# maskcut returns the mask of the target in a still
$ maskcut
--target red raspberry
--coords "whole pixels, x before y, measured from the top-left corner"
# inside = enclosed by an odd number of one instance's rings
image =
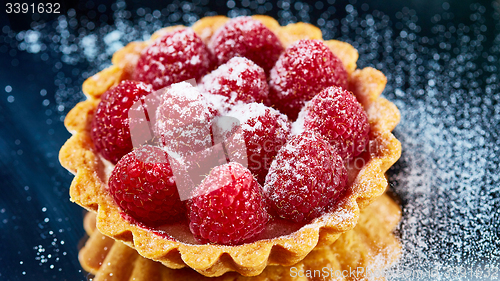
[[[152,86],[141,82],[129,81],[125,80],[118,85],[111,88],[103,94],[92,121],[91,137],[95,146],[102,156],[114,164],[118,162],[122,156],[126,154],[132,150],[132,144],[130,136],[128,112],[131,107],[135,102],[153,92]]]
[[[285,143],[290,133],[291,125],[286,116],[278,111],[262,104],[254,103],[249,104],[244,104],[234,107],[227,115],[238,119],[241,125],[233,136],[244,139],[247,151],[248,167],[251,172],[255,175],[259,183],[263,184],[272,161],[280,149]],[[231,143],[226,144],[231,148]]]
[[[253,62],[246,58],[240,57],[234,57],[224,64],[220,66],[214,71],[202,78],[202,83],[200,86],[203,91],[209,94],[214,94],[227,97],[226,103],[230,105],[234,105],[239,101],[246,103],[267,101],[269,91],[264,70]]]
[[[332,146],[336,147],[342,158],[349,159],[358,155],[363,152],[368,141],[370,127],[368,121],[367,115],[362,106],[350,92],[339,87],[332,86],[325,89],[313,98],[305,107],[304,126],[306,130],[311,129],[315,130],[321,134],[329,141]]]
[[[142,52],[137,64],[134,75],[135,80],[143,81],[152,84],[155,89],[159,89],[174,83],[188,80],[193,78],[197,80],[213,68],[214,57],[199,37],[190,29],[187,28],[170,32],[159,38],[155,41]]]
[[[215,55],[219,65],[224,63],[233,57],[238,56],[242,56],[251,60],[260,66],[268,73],[278,59],[284,49],[281,43],[275,34],[262,24],[261,22],[250,17],[237,17],[229,21],[215,32],[208,45]]]
[[[287,144],[280,150],[267,175],[264,190],[272,209],[280,217],[297,222],[306,222],[319,216],[325,212],[328,206],[332,204],[345,189],[347,182],[347,172],[342,160],[333,147],[320,135],[312,131],[306,131],[291,138]]]
[[[342,63],[321,40],[300,40],[285,50],[270,73],[270,97],[271,101],[279,110],[288,115],[291,120],[295,120],[298,113],[307,101],[311,99],[322,90],[329,86],[336,85],[346,88],[347,84],[347,73]]]
[[[265,207],[265,200],[262,192],[262,188],[252,176],[251,172],[238,163],[232,162],[227,164],[215,167],[199,186],[195,190],[194,197],[188,206],[191,232],[202,242],[208,242],[227,245],[231,245],[240,244],[250,239],[262,231],[270,218]]]
[[[177,221],[183,218],[185,211],[185,203],[180,200],[171,167],[167,159],[167,155],[164,151],[157,147],[149,146],[144,146],[131,152],[123,157],[116,165],[109,179],[109,190],[115,201],[127,214],[145,224],[154,226]],[[148,159],[147,164],[139,159]],[[138,153],[145,153],[141,155]]]
[[[163,95],[161,103],[156,112],[156,131],[159,135],[162,143],[170,151],[180,155],[186,155],[206,149],[212,145],[211,132],[211,121],[214,116],[215,111],[199,92],[197,88],[186,82],[182,82],[171,85]]]

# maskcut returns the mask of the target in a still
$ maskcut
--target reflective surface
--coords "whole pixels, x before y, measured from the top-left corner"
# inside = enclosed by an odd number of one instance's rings
[[[87,2],[65,6],[64,17],[2,17],[0,39],[0,218],[0,280],[87,280],[87,274],[82,271],[77,259],[78,244],[84,233],[82,225],[82,209],[69,201],[68,192],[72,176],[60,166],[57,157],[59,149],[70,135],[63,126],[63,117],[82,98],[81,85],[85,78],[109,65],[111,53],[133,40],[142,40],[163,26],[174,24],[189,24],[206,15],[219,14],[230,15],[264,13],[277,17],[282,25],[297,21],[310,22],[322,28],[325,39],[336,38],[353,44],[360,53],[358,68],[373,66],[383,71],[388,77],[388,85],[383,95],[399,107],[403,119],[394,132],[403,145],[403,156],[390,171],[391,188],[401,199],[403,218],[397,232],[403,243],[403,258],[387,275],[402,280],[434,279],[456,280],[457,276],[470,280],[494,280],[499,277],[500,247],[499,219],[500,193],[499,161],[500,151],[500,92],[499,88],[500,30],[499,4],[491,1],[476,2],[470,1],[382,1],[368,4],[362,1],[318,1],[313,5],[302,2],[281,1],[273,4],[255,1],[203,3],[176,2],[169,5],[157,6],[128,1],[102,4]],[[45,25],[40,20],[50,20]]]

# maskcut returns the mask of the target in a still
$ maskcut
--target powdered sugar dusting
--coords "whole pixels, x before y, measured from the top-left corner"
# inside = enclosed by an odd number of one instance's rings
[[[243,139],[246,145],[246,153],[249,160],[248,167],[257,178],[259,183],[263,184],[268,170],[272,161],[281,147],[289,137],[291,125],[286,116],[274,109],[266,106],[260,103],[244,104],[236,105],[226,116],[237,119],[241,124],[238,129],[234,134],[233,138],[239,139]],[[229,144],[228,149],[234,145]]]
[[[335,86],[331,86],[324,89],[310,100],[306,107],[302,109],[305,111],[304,124],[305,128],[311,130],[315,130],[328,140],[331,145],[335,147],[343,159],[351,159],[357,156],[363,152],[369,140],[369,135],[370,127],[368,121],[367,115],[362,106],[350,92],[340,87]]]
[[[185,82],[181,82],[172,85],[162,96],[162,101],[156,112],[156,122],[155,126],[157,133],[161,136],[161,140],[168,150],[176,155],[186,153],[191,153],[202,150],[211,146],[210,126],[211,118],[211,112],[209,111],[208,104],[199,91],[189,83]]]
[[[208,44],[210,48],[217,58],[220,65],[234,57],[239,56],[248,58],[261,67],[268,73],[276,61],[283,50],[283,47],[277,36],[259,21],[250,17],[238,17],[228,21],[214,33]]]
[[[239,25],[239,28],[244,32],[250,32],[263,24],[258,21],[253,20],[251,17],[248,17],[244,16],[237,19],[243,24]]]
[[[142,51],[133,74],[134,79],[152,84],[155,89],[159,89],[171,84],[191,79],[199,79],[209,71],[212,66],[212,56],[207,48],[195,32],[190,27],[169,32],[160,37]]]
[[[270,201],[270,206],[280,217],[297,222],[307,222],[327,212],[329,206],[336,204],[336,200],[347,186],[347,171],[343,161],[334,148],[321,136],[313,131],[307,131],[301,134],[291,137],[287,143],[283,146],[272,163],[266,178],[264,189]]]
[[[342,63],[321,40],[302,39],[290,45],[280,57],[270,72],[270,100],[277,106],[279,110],[287,114],[291,119],[295,119],[306,101],[311,99],[325,88],[333,85],[347,88],[347,73]]]
[[[229,111],[231,107],[230,98],[229,98],[225,96],[204,92],[204,89],[199,86],[198,84],[198,88],[202,95],[209,105],[216,109],[221,115],[225,114]],[[237,101],[235,104],[242,104],[245,102],[241,101]]]
[[[292,136],[297,135],[301,133],[305,130],[304,127],[304,119],[306,115],[306,111],[307,105],[309,102],[306,102],[300,112],[296,120],[292,123],[291,134]]]
[[[220,95],[226,97],[224,101],[228,107],[241,101],[246,103],[255,102],[261,102],[267,99],[269,91],[264,70],[253,62],[248,59],[241,57],[235,57],[230,59],[227,63],[220,65],[218,68],[202,78],[201,84],[199,86],[201,91],[213,95]]]
[[[231,109],[227,114],[227,116],[229,116],[237,118],[242,124],[247,122],[250,118],[255,118],[260,116],[264,116],[266,114],[266,110],[269,111],[273,111],[271,112],[280,114],[276,110],[259,103],[252,103],[250,104],[239,104],[231,108]]]
[[[111,163],[111,162],[104,158],[105,157],[100,156],[100,160],[101,160],[104,166],[104,174],[105,180],[106,182],[109,178],[115,166],[115,165]],[[106,188],[108,188],[107,183],[105,184]]]

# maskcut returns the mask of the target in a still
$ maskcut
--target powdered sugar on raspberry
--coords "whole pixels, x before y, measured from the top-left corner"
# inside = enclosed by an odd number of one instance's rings
[[[229,21],[215,32],[209,43],[210,48],[218,59],[219,64],[225,63],[230,59],[237,56],[242,56],[248,58],[263,68],[267,73],[272,67],[283,50],[281,43],[275,34],[262,24],[261,22],[250,17],[237,17]]]
[[[304,132],[305,128],[304,127],[304,117],[305,119],[307,104],[310,102],[306,102],[304,106],[299,113],[298,117],[297,118],[292,124],[291,130],[291,134],[292,136],[297,135],[303,132]]]
[[[150,225],[160,225],[169,222],[173,222],[185,219],[185,204],[180,199],[170,165],[167,161],[148,163],[143,162],[139,159],[138,154],[145,154],[151,157],[161,157],[166,158],[166,152],[157,147],[149,146],[144,146],[133,151],[126,155],[118,162],[110,176],[108,185],[110,193],[116,202],[124,212],[141,222]]]
[[[112,87],[104,93],[100,102],[95,112],[91,125],[91,137],[96,148],[103,157],[114,163],[118,162],[120,158],[132,150],[132,144],[129,127],[130,123],[128,118],[128,114],[133,104],[151,93],[153,88],[150,85],[140,82],[125,80],[116,86]]]
[[[230,109],[231,109],[232,105],[229,100],[236,100],[236,98],[229,98],[225,96],[204,92],[204,89],[198,85],[198,89],[205,100],[209,105],[222,115],[226,114]],[[233,104],[237,105],[240,104],[244,104],[244,102],[242,101],[237,101]]]
[[[293,120],[296,118],[298,113],[305,103],[325,88],[329,86],[335,85],[347,88],[347,73],[342,63],[321,40],[299,40],[287,48],[270,71],[270,98],[273,104],[281,111],[285,113]]]
[[[281,150],[273,161],[265,181],[264,190],[269,199],[270,207],[277,215],[285,219],[297,222],[307,222],[322,215],[330,207],[335,207],[335,202],[347,186],[347,171],[342,159],[334,148],[322,137],[314,131],[307,131],[299,135],[293,136]]]
[[[279,114],[279,112],[274,109],[258,103],[254,103],[250,104],[239,104],[231,108],[231,110],[226,115],[237,118],[240,122],[242,124],[246,123],[250,118],[255,118],[259,116],[262,116],[266,114],[266,110],[269,110],[275,113]],[[284,118],[279,119],[282,123]],[[260,124],[256,126],[261,126]]]
[[[267,224],[269,217],[265,205],[265,200],[260,186],[252,176],[249,170],[237,163],[231,162],[231,163],[215,167],[200,185],[196,189],[194,197],[189,205],[189,209],[190,229],[195,236],[202,241],[206,241],[218,244],[229,245],[239,244],[253,237],[262,231]]]
[[[213,116],[209,109],[209,105],[199,91],[189,83],[184,82],[174,84],[166,91],[162,97],[162,101],[156,112],[156,122],[155,127],[157,132],[161,137],[162,142],[169,151],[176,153],[191,153],[202,150],[211,146],[210,123]]]
[[[305,108],[304,127],[310,130],[315,130],[328,140],[332,146],[336,147],[339,153],[345,160],[356,156],[363,152],[368,141],[368,135],[370,130],[367,115],[362,106],[350,92],[340,87],[335,86],[331,86],[326,88],[319,93],[309,102]]]
[[[203,77],[200,86],[201,91],[207,93],[225,96],[226,98],[223,102],[229,105],[234,105],[240,101],[247,103],[254,102],[261,102],[267,99],[269,90],[264,70],[253,62],[246,58],[242,57],[235,57],[230,59],[227,63],[221,65],[217,69]]]
[[[303,170],[308,168],[307,164],[303,162],[295,161],[298,160],[294,157],[285,160],[280,164],[280,169],[285,171],[289,171],[288,174],[293,176],[287,181],[287,184],[293,184],[293,181],[300,181],[303,177],[303,175],[299,173],[295,173],[291,172],[295,169],[298,170]],[[281,149],[285,154],[292,155],[299,156],[296,154],[300,153],[299,146],[295,143],[287,142]],[[263,186],[265,192],[269,192],[271,187],[274,187],[275,183],[277,179],[277,174],[273,173],[269,173],[266,179],[266,185]],[[319,139],[320,136],[317,134],[306,134],[308,136],[301,140],[301,142],[305,142],[310,141],[315,142],[319,140],[324,140],[321,138]],[[308,160],[309,156],[306,154],[301,154],[299,157]],[[307,190],[305,186],[298,186],[297,188],[300,190],[305,191]],[[274,164],[275,160],[272,165],[277,165]]]
[[[212,54],[192,29],[186,28],[167,33],[156,40],[142,52],[136,67],[134,74],[135,79],[149,83],[153,85],[155,89],[159,89],[168,85],[190,79],[198,79],[212,68],[213,60]]]
[[[286,142],[290,133],[291,125],[287,117],[276,110],[259,103],[252,103],[248,104],[243,104],[235,106],[226,116],[235,118],[240,121],[241,125],[237,129],[234,134],[233,138],[244,140],[246,147],[246,157],[248,160],[248,167],[256,177],[259,183],[263,184],[273,158],[275,157],[279,150]],[[233,144],[229,143],[227,147],[232,148]]]

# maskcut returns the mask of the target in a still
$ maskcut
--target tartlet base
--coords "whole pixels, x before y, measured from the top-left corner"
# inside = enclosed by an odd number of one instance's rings
[[[157,262],[144,258],[133,249],[104,235],[97,231],[95,225],[96,217],[94,213],[88,213],[84,220],[84,226],[89,238],[79,253],[80,264],[86,271],[95,275],[94,281],[110,280],[131,281],[156,281],[193,280],[228,281],[237,280],[256,281],[321,280],[330,278],[336,280],[361,280],[368,279],[385,280],[384,276],[385,270],[398,260],[401,253],[401,245],[398,239],[391,233],[400,220],[401,216],[400,208],[389,196],[384,194],[377,199],[369,206],[361,211],[359,221],[355,228],[343,234],[334,244],[320,248],[316,248],[301,261],[291,266],[268,266],[261,274],[251,277],[246,277],[234,272],[230,272],[218,277],[206,277],[189,268],[177,269],[170,269]],[[312,276],[318,273],[318,269],[322,275]],[[308,271],[311,276],[307,279]]]

